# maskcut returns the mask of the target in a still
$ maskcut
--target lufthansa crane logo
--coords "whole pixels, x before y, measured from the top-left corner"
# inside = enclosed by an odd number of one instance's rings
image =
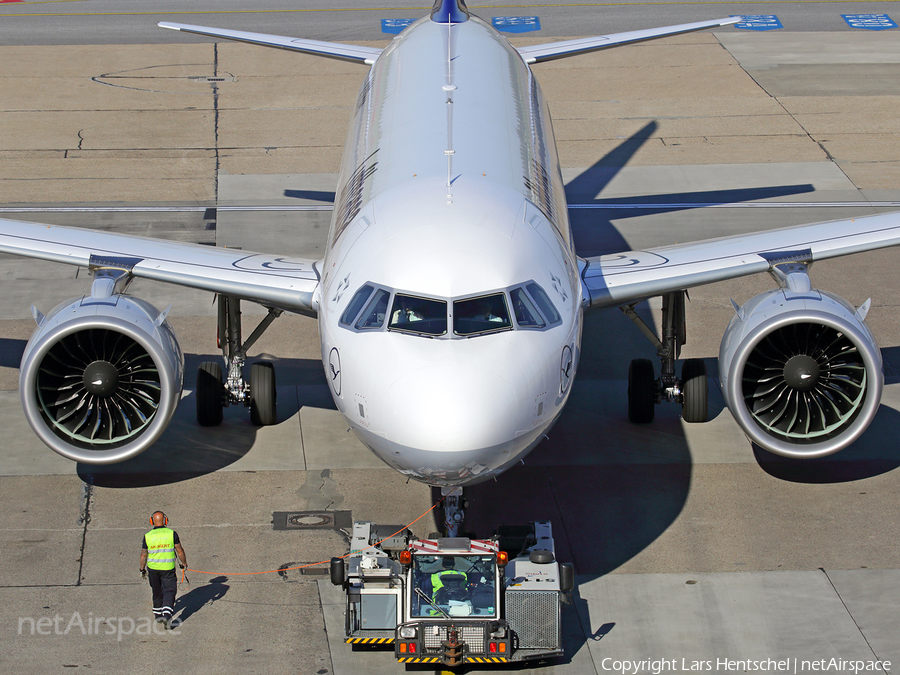
[[[561,360],[560,385],[560,390],[561,394],[565,394],[568,391],[574,372],[573,351],[568,345],[563,348]]]
[[[339,352],[336,347],[331,350],[329,357],[328,376],[333,390],[336,396],[341,396],[341,368]]]

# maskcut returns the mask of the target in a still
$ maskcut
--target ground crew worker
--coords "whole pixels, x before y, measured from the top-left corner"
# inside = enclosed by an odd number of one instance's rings
[[[442,570],[431,575],[433,604],[447,604],[450,599],[462,600],[465,594],[467,579],[466,573],[455,569],[453,556],[444,556],[442,563]]]
[[[175,569],[176,554],[183,570],[186,566],[186,556],[177,533],[167,527],[168,519],[162,511],[156,511],[149,519],[154,528],[144,535],[140,560],[140,573],[148,576],[153,596],[153,612],[157,623],[164,623],[166,630],[170,628],[173,614],[177,587],[177,579]]]

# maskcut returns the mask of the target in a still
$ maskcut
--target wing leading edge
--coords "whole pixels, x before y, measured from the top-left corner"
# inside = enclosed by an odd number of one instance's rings
[[[591,52],[616,46],[644,41],[668,36],[688,33],[715,27],[730,25],[741,21],[742,17],[737,16],[691,23],[591,37],[516,48],[527,63],[532,64]]]
[[[383,50],[377,48],[265,34],[167,22],[159,22],[158,26],[165,28],[211,37],[215,37],[315,55],[364,64],[371,65]]]
[[[314,261],[233,249],[221,248],[74,228],[0,219],[0,252],[9,254],[86,267],[100,259],[132,258],[133,267],[129,266],[134,277],[160,281],[237,297],[291,311],[307,314],[316,314],[315,292],[318,284],[318,274],[314,266]]]
[[[811,262],[900,244],[900,212],[890,213],[766,231],[665,247],[587,258],[582,276],[590,308],[608,307],[701,285],[766,271],[775,263],[792,260]]]

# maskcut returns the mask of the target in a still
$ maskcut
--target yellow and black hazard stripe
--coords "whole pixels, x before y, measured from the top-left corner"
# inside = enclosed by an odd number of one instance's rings
[[[468,656],[465,660],[466,663],[481,663],[486,664],[495,663],[493,664],[507,663],[509,659],[500,657],[478,657]],[[442,660],[438,657],[398,657],[398,662],[403,663],[437,663]]]
[[[382,637],[378,638],[374,637],[350,637],[345,639],[345,643],[350,644],[393,644],[396,639],[393,637]]]
[[[466,662],[483,663],[507,663],[508,659],[504,657],[488,657],[466,656]]]
[[[438,657],[398,657],[398,662],[403,663],[438,663],[442,660]]]

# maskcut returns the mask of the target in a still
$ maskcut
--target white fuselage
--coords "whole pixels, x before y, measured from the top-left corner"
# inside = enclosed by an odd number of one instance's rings
[[[534,77],[520,55],[494,29],[474,17],[460,24],[439,24],[425,18],[407,29],[378,57],[360,91],[345,149],[318,300],[322,355],[335,404],[365,445],[393,468],[429,484],[447,486],[474,484],[501,473],[532,449],[558,417],[567,398],[580,351],[582,292],[549,113]],[[395,323],[398,294],[426,300],[432,309],[446,303],[446,330],[429,321],[429,333]],[[508,316],[504,329],[471,333],[461,311],[475,306],[482,295],[507,304]],[[390,300],[368,314],[384,322],[379,326],[362,328],[363,318],[347,309],[365,284]],[[532,313],[544,326],[519,320],[517,300],[523,288],[532,289]],[[537,284],[555,310],[540,312]]]

